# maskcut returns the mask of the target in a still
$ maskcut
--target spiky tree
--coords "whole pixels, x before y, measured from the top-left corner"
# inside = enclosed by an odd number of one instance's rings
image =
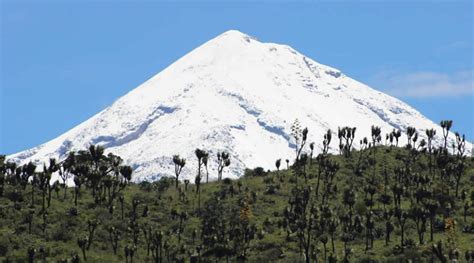
[[[464,133],[463,135],[461,135],[457,132],[455,133],[456,141],[456,145],[457,155],[458,157],[462,157],[464,156],[465,148],[465,144],[466,142]],[[454,155],[454,152],[453,153]]]
[[[381,142],[381,128],[377,126],[373,126],[372,124],[371,129],[372,146],[374,147],[379,143]]]
[[[409,214],[405,211],[400,208],[397,207],[394,214],[398,221],[398,226],[399,224],[401,234],[400,243],[400,247],[403,249],[405,242],[405,230],[408,217],[409,219]]]
[[[87,235],[83,235],[85,236],[80,237],[77,239],[77,243],[81,250],[83,254],[83,257],[84,261],[87,261],[86,253],[87,247],[88,242],[89,238]]]
[[[230,161],[230,155],[226,152],[219,152],[217,153],[218,169],[218,181],[222,180],[222,176],[223,170],[224,168],[229,166],[231,162]]]
[[[275,166],[277,169],[278,172],[280,169],[281,163],[281,159],[277,159],[275,162]]]
[[[397,148],[398,147],[399,141],[400,136],[401,138],[401,130],[397,129],[394,129],[391,134],[395,139],[396,143]]]
[[[20,170],[20,168],[16,169],[16,174],[21,174],[20,179],[21,185],[23,186],[23,190],[25,190],[30,178],[31,178],[31,207],[34,207],[34,204],[35,188],[37,184],[36,177],[37,176],[35,171],[36,169],[36,165],[31,162],[27,163],[29,164],[23,165]]]
[[[147,255],[148,257],[150,254],[150,252],[152,244],[153,230],[151,226],[146,223],[144,223],[141,227],[143,235],[145,239]]]
[[[174,155],[172,159],[174,164],[175,170],[175,187],[178,188],[179,178],[180,175],[182,170],[186,163],[186,160],[178,155]]]
[[[394,226],[391,220],[391,218],[393,215],[393,210],[389,210],[384,212],[385,226],[385,244],[388,245],[390,241],[390,236],[394,229]]]
[[[338,128],[338,132],[339,144],[340,153],[346,155],[344,156],[348,157],[351,155],[352,145],[355,138],[356,127],[344,127],[342,128]]]
[[[422,244],[424,243],[424,234],[426,230],[426,226],[427,220],[429,217],[429,212],[421,206],[415,205],[413,205],[409,211],[411,219],[415,222],[417,232],[419,240],[419,243]]]
[[[44,163],[43,170],[43,171],[38,174],[38,180],[39,188],[41,189],[42,193],[42,211],[45,211],[46,207],[46,195],[50,189],[50,182],[52,174],[58,170],[58,166],[55,159],[50,159],[48,168]]]
[[[415,128],[413,127],[407,127],[406,134],[407,132],[407,138],[408,142],[407,143],[407,147],[414,147],[415,145],[414,143],[412,146],[412,139],[415,143],[416,142],[418,135]]]
[[[294,138],[295,143],[296,161],[298,161],[307,139],[308,129],[306,128],[302,129],[300,123],[298,119],[296,119],[292,125],[291,129],[293,138]]]
[[[74,175],[75,173],[74,182],[74,205],[77,206],[78,199],[81,193],[81,187],[84,183],[86,179],[89,172],[89,166],[82,164],[81,165],[77,165],[74,169]]]
[[[432,180],[434,175],[433,172],[433,159],[432,161],[433,148],[432,143],[434,138],[436,134],[436,130],[432,129],[428,129],[425,131],[427,138],[427,147],[428,151],[429,169],[429,175],[430,173]]]
[[[118,246],[121,236],[121,234],[119,230],[113,226],[112,226],[108,228],[109,236],[109,240],[113,249],[113,252],[116,256]]]
[[[154,259],[155,263],[162,263],[163,257],[164,234],[164,233],[160,231],[155,231],[152,235],[152,256]]]
[[[63,182],[62,186],[64,189],[64,194],[63,199],[66,199],[67,191],[67,187],[66,183],[67,181],[71,176],[74,169],[74,166],[76,163],[75,153],[73,151],[69,153],[67,157],[61,164],[58,171],[59,175]]]
[[[184,182],[185,186],[185,190],[187,193],[188,186],[190,182],[190,180],[189,179],[185,179]]]
[[[432,199],[430,199],[424,202],[424,206],[428,213],[427,214],[429,219],[430,225],[430,241],[432,242],[434,238],[434,228],[435,220],[438,208],[439,208],[439,203],[436,201]]]
[[[20,185],[22,186],[23,190],[25,190],[28,184],[30,178],[35,174],[36,167],[35,163],[34,165],[31,161],[29,163],[17,168],[16,167],[15,173],[17,178],[19,178]]]
[[[327,232],[330,234],[331,240],[332,253],[334,254],[336,253],[335,248],[335,244],[334,239],[335,241],[335,236],[337,229],[338,224],[339,226],[339,221],[337,218],[333,217],[332,216],[329,220],[328,218],[327,227]]]
[[[137,250],[137,246],[134,244],[127,244],[124,248],[124,253],[126,258],[126,262],[129,263],[127,262],[133,263],[133,259],[136,251]],[[128,260],[130,257],[130,261]]]
[[[201,191],[200,190],[201,178],[202,180],[201,173],[201,168],[203,164],[203,160],[207,154],[208,153],[203,150],[199,149],[195,149],[195,154],[198,160],[198,168],[197,175],[195,179],[196,189],[196,193],[198,196],[198,210],[200,210],[200,199],[201,201],[200,195]]]
[[[327,154],[329,150],[329,146],[331,142],[332,138],[332,132],[329,128],[324,136],[323,143],[323,154],[325,155]],[[312,157],[312,150],[311,152],[311,159]]]
[[[372,180],[371,178],[372,183],[375,183],[376,163],[376,147],[377,143],[380,143],[381,139],[381,131],[380,127],[376,126],[371,126],[371,130],[372,146],[372,159],[371,161],[373,170],[372,173]]]
[[[434,129],[429,129],[425,130],[425,132],[428,140],[427,143],[427,147],[430,153],[431,153],[432,149],[432,142],[436,134],[436,130]]]
[[[289,229],[297,235],[300,247],[303,249],[304,253],[305,262],[309,263],[311,254],[312,242],[320,224],[318,220],[320,216],[318,210],[311,201],[311,191],[309,187],[305,188],[295,188],[292,190],[292,194],[289,201],[289,206],[284,211],[284,217]]]
[[[87,250],[89,250],[93,242],[94,234],[96,229],[101,222],[100,220],[96,219],[88,219],[87,222],[87,230],[89,234],[88,237]]]
[[[440,122],[440,126],[441,126],[443,130],[444,144],[444,149],[447,149],[447,140],[449,133],[450,130],[452,126],[453,122],[452,120],[443,120]]]
[[[356,202],[357,195],[353,188],[348,188],[344,190],[343,195],[343,204],[348,207],[349,211],[347,215],[349,216],[348,220],[349,223],[348,228],[350,232],[352,229],[352,218],[354,214],[354,206]]]
[[[36,173],[32,175],[31,184],[31,203],[30,207],[35,207],[35,188],[39,187],[39,180],[38,173],[37,175]]]

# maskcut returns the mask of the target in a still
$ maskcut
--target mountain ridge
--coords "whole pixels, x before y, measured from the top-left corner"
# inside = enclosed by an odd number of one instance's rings
[[[218,150],[231,153],[232,163],[224,177],[238,177],[246,167],[252,168],[258,166],[271,170],[277,158],[291,159],[294,155],[290,127],[294,119],[298,118],[304,126],[309,127],[309,141],[314,141],[317,149],[321,148],[322,136],[330,128],[337,139],[337,126],[357,126],[355,145],[365,136],[370,137],[370,125],[380,126],[385,134],[395,128],[404,131],[409,126],[416,127],[421,138],[425,138],[424,129],[436,128],[437,132],[435,144],[441,144],[442,128],[405,103],[350,78],[337,69],[318,63],[286,45],[260,42],[255,38],[234,30],[229,30],[194,49],[148,80],[118,99],[110,106],[58,137],[37,147],[8,156],[12,160],[22,163],[32,160],[40,162],[52,157],[62,159],[69,150],[85,149],[89,144],[97,144],[123,157],[135,170],[135,180],[155,180],[162,176],[173,175],[172,155],[179,154],[188,160],[181,179],[193,179],[195,172],[194,148],[202,148],[210,151],[210,178],[215,178],[217,166],[214,160]],[[337,147],[334,139],[331,150],[337,153]],[[466,143],[467,152],[472,148],[471,143]],[[454,140],[454,135],[450,133],[450,140]]]

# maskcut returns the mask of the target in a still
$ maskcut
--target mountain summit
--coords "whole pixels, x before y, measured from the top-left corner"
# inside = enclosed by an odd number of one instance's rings
[[[370,137],[371,124],[381,127],[383,135],[397,129],[404,131],[410,126],[416,127],[422,139],[426,129],[435,128],[437,133],[436,142],[441,143],[442,129],[417,111],[399,100],[369,87],[344,75],[341,71],[318,63],[288,46],[262,42],[238,31],[232,30],[220,35],[192,51],[88,120],[47,143],[7,157],[21,163],[32,161],[40,162],[52,157],[62,159],[71,150],[85,149],[91,144],[102,145],[109,151],[119,155],[135,170],[134,181],[155,180],[161,176],[174,174],[172,156],[177,153],[187,160],[181,179],[194,178],[197,162],[194,151],[198,147],[210,152],[209,169],[209,178],[217,178],[216,155],[218,151],[228,151],[231,156],[231,164],[223,177],[237,177],[243,174],[243,169],[259,166],[273,170],[276,158],[293,159],[295,155],[291,135],[291,125],[296,118],[309,130],[308,142],[315,142],[316,153],[321,148],[324,133],[330,128],[334,134],[331,148],[334,152],[338,150],[337,133],[338,127],[346,126],[357,127],[355,144],[365,136]],[[402,137],[400,143],[405,144],[406,138]],[[471,143],[465,147],[471,149]]]

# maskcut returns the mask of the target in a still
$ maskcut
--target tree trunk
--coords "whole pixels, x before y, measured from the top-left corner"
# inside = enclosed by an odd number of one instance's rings
[[[51,204],[51,198],[52,190],[51,186],[48,186],[48,194],[47,203],[47,207],[49,208]]]
[[[31,205],[34,206],[34,186],[32,185],[31,200]]]
[[[331,237],[332,250],[333,256],[335,254],[335,250],[334,237],[334,232],[333,234],[332,232]]]

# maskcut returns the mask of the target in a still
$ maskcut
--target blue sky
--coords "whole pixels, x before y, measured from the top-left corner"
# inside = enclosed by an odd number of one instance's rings
[[[473,32],[473,6],[472,1],[307,1],[262,1],[258,2],[214,1],[201,2],[189,1],[176,3],[152,1],[81,1],[15,1],[1,0],[0,152],[9,154],[32,147],[52,139],[90,117],[200,44],[229,29],[236,29],[267,42],[285,43],[319,62],[339,69],[349,76],[402,99],[436,122],[446,118],[454,120],[454,129],[466,134],[470,141],[474,139]]]

